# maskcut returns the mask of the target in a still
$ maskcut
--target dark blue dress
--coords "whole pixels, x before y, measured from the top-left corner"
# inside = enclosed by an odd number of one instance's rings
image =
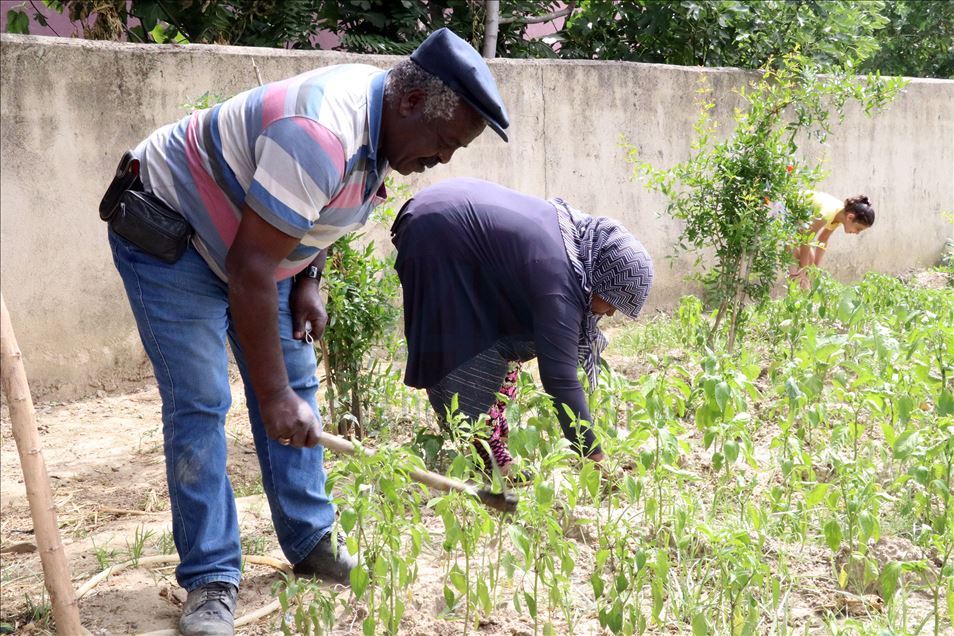
[[[584,439],[579,441],[562,404],[566,404],[581,419],[590,420],[585,394],[577,375],[580,331],[584,313],[590,309],[568,260],[555,209],[551,203],[482,180],[462,178],[444,181],[419,192],[404,207],[392,227],[392,239],[397,251],[395,266],[402,284],[408,357],[404,383],[417,388],[432,387],[455,368],[506,337],[533,341],[544,390],[554,398],[560,422],[570,442],[582,442],[591,453],[595,449],[591,431],[584,430]]]

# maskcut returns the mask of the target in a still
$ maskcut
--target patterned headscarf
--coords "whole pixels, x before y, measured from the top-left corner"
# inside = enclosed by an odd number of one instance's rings
[[[629,317],[636,319],[648,295],[653,280],[653,267],[651,258],[641,243],[618,222],[609,218],[590,216],[575,209],[557,197],[551,201],[558,211],[560,227],[569,261],[581,284],[587,305],[581,330],[579,348],[580,361],[589,379],[591,388],[596,386],[599,358],[608,343],[598,326],[599,317],[591,312],[590,305],[595,294]]]

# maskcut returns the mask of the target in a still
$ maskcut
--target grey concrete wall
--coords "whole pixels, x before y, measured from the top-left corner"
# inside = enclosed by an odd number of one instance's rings
[[[2,244],[2,288],[25,359],[34,393],[70,397],[140,379],[149,373],[95,208],[121,153],[154,129],[186,114],[181,105],[209,91],[226,97],[258,84],[256,69],[264,81],[277,80],[317,66],[356,60],[386,67],[396,58],[231,47],[130,45],[4,34],[0,40],[0,240]],[[702,77],[708,81],[718,102],[716,118],[728,123],[737,100],[733,92],[752,75],[734,69],[706,69],[623,63],[495,60],[491,64],[513,119],[510,145],[488,132],[447,165],[405,182],[413,189],[453,176],[476,175],[539,196],[562,196],[584,211],[620,218],[644,243],[656,259],[657,276],[650,307],[669,307],[689,288],[683,277],[691,268],[690,259],[667,260],[680,228],[663,214],[665,201],[633,181],[621,139],[637,145],[645,158],[665,167],[687,157],[697,112],[695,92]],[[840,197],[866,192],[880,213],[875,228],[859,236],[836,235],[826,265],[843,281],[855,280],[870,270],[893,273],[934,264],[953,228],[942,212],[954,210],[954,81],[914,80],[887,112],[870,119],[852,110],[824,148],[810,151],[827,155],[830,176],[821,186]]]

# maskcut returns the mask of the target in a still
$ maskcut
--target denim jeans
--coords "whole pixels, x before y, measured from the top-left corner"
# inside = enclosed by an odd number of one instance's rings
[[[144,347],[151,360],[161,395],[165,461],[175,543],[181,560],[176,572],[178,583],[188,591],[216,580],[239,584],[241,560],[240,536],[232,488],[226,472],[227,446],[224,424],[231,401],[226,343],[228,339],[243,378],[252,432],[274,527],[283,552],[292,564],[303,560],[333,525],[335,510],[325,491],[322,446],[299,450],[267,438],[257,401],[249,381],[248,370],[230,317],[227,285],[215,275],[192,245],[177,263],[169,265],[144,252],[110,231],[109,240],[115,265],[120,273]],[[279,329],[285,364],[292,389],[316,411],[316,359],[312,345],[293,339],[289,299],[291,280],[277,282]]]

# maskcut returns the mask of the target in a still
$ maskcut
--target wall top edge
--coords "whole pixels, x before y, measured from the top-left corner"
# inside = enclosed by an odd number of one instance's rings
[[[251,55],[262,58],[305,57],[319,58],[324,57],[339,59],[345,58],[362,59],[379,65],[392,64],[403,56],[362,54],[327,50],[293,50],[276,48],[202,44],[179,45],[175,44],[143,44],[46,36],[0,33],[0,49],[12,46],[16,48],[23,47],[68,48],[92,50],[104,50],[148,53],[152,55],[179,55],[208,54],[213,52],[217,55],[247,57]],[[496,58],[488,62],[494,66],[577,66],[631,68],[654,68],[677,72],[696,74],[701,73],[716,75],[752,75],[758,71],[733,67],[704,67],[621,61]],[[930,78],[919,78],[907,77],[908,83],[948,85],[954,87],[954,80]]]

